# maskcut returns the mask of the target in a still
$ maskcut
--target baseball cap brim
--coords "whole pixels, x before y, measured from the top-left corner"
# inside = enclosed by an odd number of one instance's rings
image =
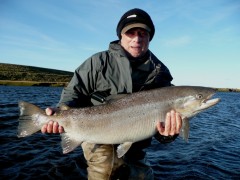
[[[151,30],[146,24],[138,23],[133,23],[135,24],[130,24],[126,26],[122,29],[121,34],[123,34],[127,32],[129,30],[133,28],[142,28],[148,31],[149,33]]]

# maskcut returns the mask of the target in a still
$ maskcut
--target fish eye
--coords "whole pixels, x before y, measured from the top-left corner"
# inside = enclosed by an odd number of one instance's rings
[[[203,95],[201,94],[197,94],[196,97],[198,99],[202,99],[203,97]]]

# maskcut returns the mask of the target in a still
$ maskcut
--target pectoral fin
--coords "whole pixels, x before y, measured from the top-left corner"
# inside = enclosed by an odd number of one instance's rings
[[[61,142],[62,147],[63,151],[63,154],[66,154],[72,151],[77,147],[80,145],[81,145],[82,142],[79,142],[74,140],[69,137],[67,133],[62,133],[61,136],[62,141]]]
[[[189,134],[189,125],[190,127],[189,123],[189,119],[185,118],[182,120],[182,128],[180,133],[180,137],[181,135],[185,141],[188,142]]]
[[[126,142],[122,144],[120,144],[117,148],[117,154],[118,158],[121,158],[130,148],[132,144],[132,142]]]

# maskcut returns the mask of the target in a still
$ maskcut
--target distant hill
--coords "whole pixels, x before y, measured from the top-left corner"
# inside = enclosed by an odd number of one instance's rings
[[[53,69],[44,68],[29,66],[20,65],[12,64],[0,63],[0,85],[14,85],[15,82],[17,86],[21,82],[23,83],[19,85],[44,85],[45,82],[45,85],[64,85],[70,81],[73,74],[72,72]]]

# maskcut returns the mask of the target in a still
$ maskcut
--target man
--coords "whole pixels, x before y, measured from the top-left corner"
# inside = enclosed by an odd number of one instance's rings
[[[167,67],[160,61],[156,57],[149,49],[149,43],[153,38],[155,31],[154,25],[149,15],[144,11],[140,9],[133,9],[126,12],[121,18],[117,26],[117,33],[119,40],[110,43],[109,50],[98,53],[92,56],[76,69],[73,77],[68,86],[63,90],[59,104],[65,104],[71,107],[84,107],[102,104],[105,98],[113,95],[129,93],[167,86],[171,86],[172,77]],[[119,159],[116,156],[116,145],[97,145],[85,142],[81,145],[88,164],[88,179],[153,179],[153,174],[152,170],[147,164],[145,157],[145,153],[143,149],[151,145],[151,138],[143,141],[134,143],[130,149],[123,158]],[[158,131],[155,137],[159,141],[164,143],[173,141],[179,133],[181,126],[181,118],[179,114],[172,111],[166,114],[165,124],[159,124],[155,127]],[[42,132],[55,133],[60,133],[64,132],[63,127],[59,127],[57,123],[50,122],[42,127]],[[49,115],[55,113],[53,109],[48,108],[45,112]]]

